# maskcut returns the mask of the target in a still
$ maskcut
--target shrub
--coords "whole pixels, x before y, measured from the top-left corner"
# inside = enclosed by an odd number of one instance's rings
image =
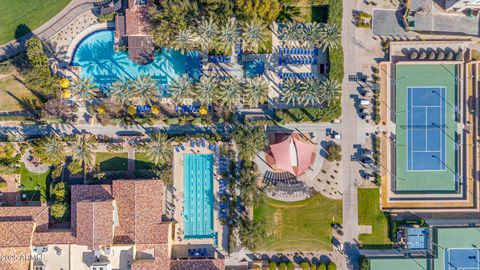
[[[59,202],[64,202],[67,194],[67,188],[65,182],[59,182],[54,185],[52,192],[56,201]]]
[[[436,56],[436,55],[435,51],[431,51],[428,56],[428,59],[431,60],[435,60]]]
[[[286,263],[282,262],[281,264],[280,262],[278,269],[281,270],[287,270],[287,266]]]
[[[360,270],[369,270],[369,264],[368,260],[365,256],[361,256],[360,259]]]
[[[311,265],[310,263],[310,270],[317,270],[317,266],[316,265],[312,263]]]
[[[336,264],[333,262],[329,262],[327,268],[327,270],[336,270],[337,268]]]
[[[437,56],[437,60],[444,60],[445,58],[445,52],[444,54],[443,50],[439,50]]]
[[[0,188],[6,188],[7,186],[7,182],[2,180],[1,182],[0,180]]]
[[[426,59],[427,55],[425,51],[421,51],[419,55],[419,59],[422,60]]]
[[[419,56],[418,52],[415,50],[414,50],[410,52],[409,58],[412,60],[416,60]]]
[[[342,152],[341,146],[334,143],[330,145],[329,145],[327,149],[327,160],[331,162],[336,161],[341,161],[342,156],[341,155],[341,150]]]
[[[327,270],[327,268],[325,264],[321,263],[318,267],[318,270]]]
[[[177,118],[171,118],[167,119],[167,124],[172,125],[180,124],[179,123],[179,119]]]
[[[295,268],[295,266],[293,262],[288,262],[287,267],[288,270],[294,270]]]
[[[446,60],[452,60],[454,58],[454,54],[453,51],[448,51],[446,55]]]
[[[269,270],[277,270],[277,266],[275,262],[273,261],[272,260],[269,264]]]
[[[82,172],[83,171],[82,164],[79,162],[78,162],[73,161],[69,163],[67,167],[71,174],[78,174]]]
[[[59,220],[63,220],[67,215],[67,205],[64,203],[55,203],[51,206],[50,211],[51,215],[54,219]]]
[[[300,266],[302,269],[303,270],[309,270],[310,266],[308,262],[302,262]]]

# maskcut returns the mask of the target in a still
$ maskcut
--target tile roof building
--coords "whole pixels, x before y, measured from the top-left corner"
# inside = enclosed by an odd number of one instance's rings
[[[190,269],[215,270],[224,269],[223,260],[214,258],[188,259],[172,258],[171,251],[174,240],[173,233],[174,223],[162,221],[165,187],[161,180],[116,180],[110,185],[71,185],[71,229],[49,229],[49,207],[44,205],[40,206],[22,206],[0,207],[0,254],[6,260],[0,260],[0,269],[29,269],[33,266],[44,267],[39,269],[74,269],[87,270],[104,268],[103,269],[160,270],[177,269]]]

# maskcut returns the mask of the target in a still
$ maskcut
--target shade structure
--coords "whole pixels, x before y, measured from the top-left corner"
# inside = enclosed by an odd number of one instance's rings
[[[315,151],[316,145],[303,141],[298,138],[298,134],[293,134],[289,136],[288,135],[287,139],[279,143],[274,144],[270,145],[271,153],[275,161],[275,165],[277,169],[289,172],[295,176],[299,176],[306,172],[314,161]]]

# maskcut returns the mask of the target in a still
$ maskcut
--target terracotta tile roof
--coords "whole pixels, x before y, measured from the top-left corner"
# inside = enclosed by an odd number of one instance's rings
[[[132,270],[170,270],[170,260],[168,252],[168,244],[155,244],[151,245],[147,244],[140,244],[136,246],[136,260],[132,264]],[[145,259],[142,257],[149,257],[147,256],[142,256],[142,253],[150,253],[153,249],[154,259]]]
[[[98,201],[107,200],[112,200],[111,191],[111,185],[71,185],[71,220],[72,232],[75,233],[77,224],[77,214],[76,216],[77,208],[77,203],[81,201],[90,201],[94,200]]]
[[[184,269],[193,270],[223,270],[225,269],[224,260],[222,259],[200,259],[198,260],[172,260],[171,263],[171,270],[186,270]]]
[[[75,213],[77,222],[76,225],[76,232],[77,244],[86,245],[91,249],[96,249],[99,247],[113,244],[113,207],[112,200],[108,200],[104,201],[81,201],[76,204],[76,211]]]
[[[34,229],[34,221],[0,221],[0,247],[30,247],[33,233]]]
[[[169,223],[162,223],[162,210],[164,186],[162,181],[156,180],[115,180],[112,185],[113,194],[118,210],[119,226],[115,228],[115,236],[114,243],[119,244],[129,244],[133,243],[142,244],[159,244],[168,242]]]
[[[148,0],[148,5],[135,5],[135,0],[129,0],[129,4],[127,9],[125,11],[125,30],[127,36],[134,35],[148,35],[148,24],[149,24],[147,20],[148,16],[148,11],[149,7],[153,5],[153,0]]]
[[[76,243],[77,239],[73,236],[71,231],[69,230],[67,231],[59,231],[39,232],[35,232],[33,236],[32,243],[34,245],[39,245],[60,244],[72,244]]]
[[[44,231],[48,230],[48,225],[49,211],[47,206],[10,206],[6,207],[0,207],[0,221],[36,221],[36,231]]]
[[[3,258],[0,261],[0,269],[4,270],[28,270],[30,265],[30,259],[27,257],[31,255],[31,251],[30,247],[15,247],[11,248],[0,248],[0,258]]]

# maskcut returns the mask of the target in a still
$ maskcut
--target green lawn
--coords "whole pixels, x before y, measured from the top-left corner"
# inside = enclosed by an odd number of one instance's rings
[[[10,112],[28,110],[41,106],[41,103],[37,96],[34,95],[24,84],[17,80],[12,76],[8,76],[0,81],[0,111],[5,112]]]
[[[379,203],[379,188],[360,188],[358,191],[358,207],[359,225],[372,225],[372,234],[361,234],[359,237],[360,242],[364,245],[376,246],[391,245],[392,243],[389,238],[389,224],[387,216],[380,210]]]
[[[20,169],[21,177],[21,197],[23,201],[41,201],[43,202],[48,200],[49,196],[49,186],[51,181],[51,177],[50,170],[44,173],[40,174],[36,174],[31,172],[27,170],[23,162]],[[24,199],[24,193],[26,196]]]
[[[128,154],[126,153],[113,153],[103,152],[99,152],[97,153],[96,154],[96,164],[100,166],[100,171],[127,171],[128,167]]]
[[[332,250],[331,238],[332,232],[331,224],[334,216],[336,223],[342,223],[342,204],[341,200],[332,200],[320,195],[316,195],[306,200],[292,203],[278,201],[265,197],[261,201],[254,209],[254,220],[262,220],[265,224],[267,233],[267,237],[258,243],[258,250],[280,252],[301,250],[306,251]]]
[[[150,169],[154,165],[147,157],[145,153],[141,153],[137,152],[135,155],[135,170],[146,170]]]
[[[1,16],[0,17],[0,44],[3,44],[14,39],[22,36],[37,28],[61,11],[71,0],[2,0],[0,3]]]

